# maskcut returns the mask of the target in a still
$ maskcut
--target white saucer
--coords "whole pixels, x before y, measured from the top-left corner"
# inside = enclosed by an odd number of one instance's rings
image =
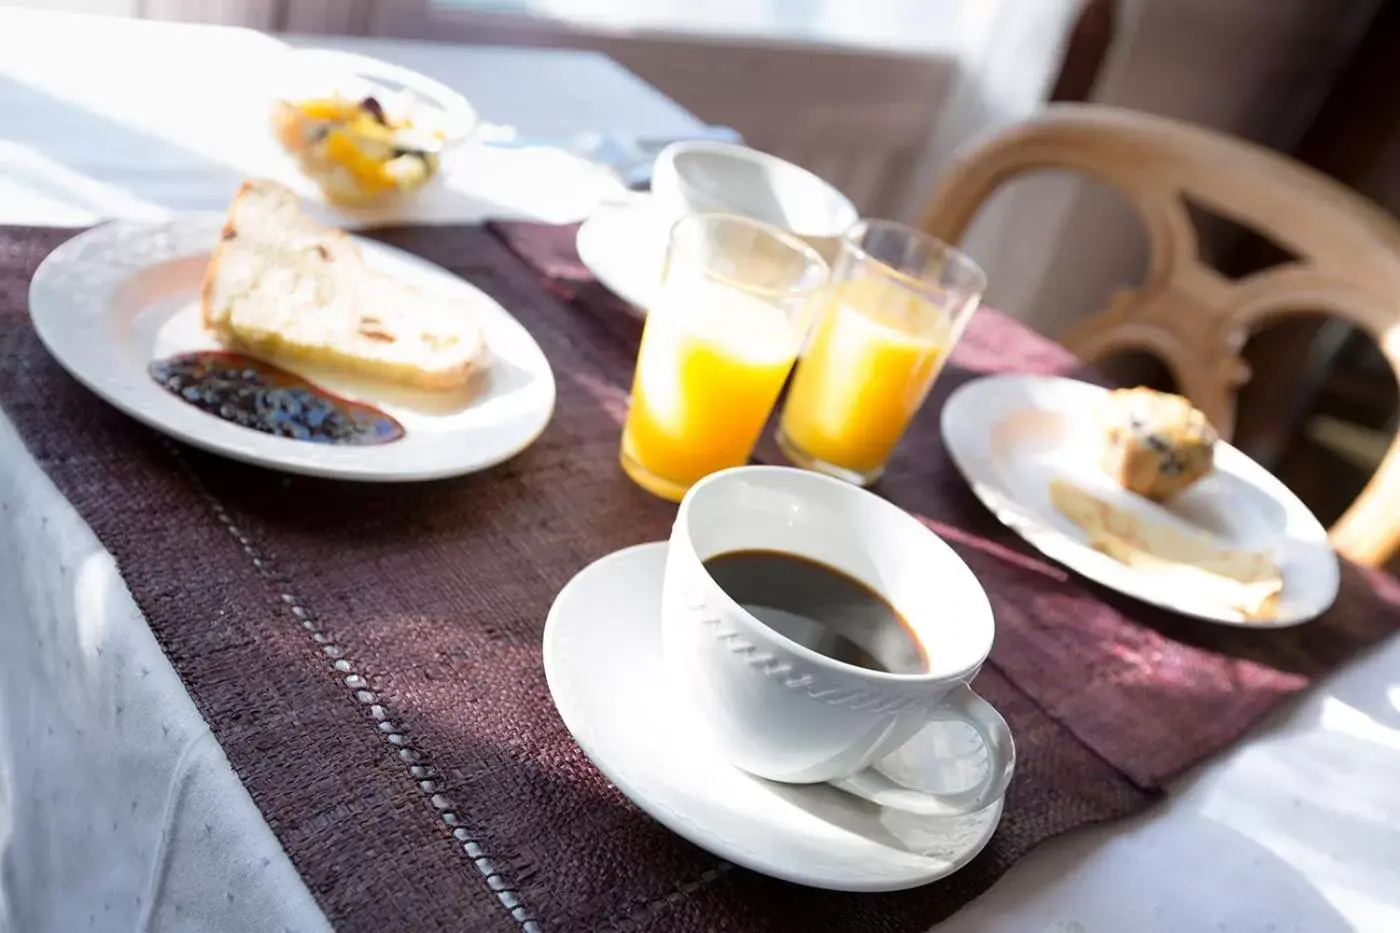
[[[1277,479],[1233,446],[1220,441],[1215,450],[1215,472],[1164,506],[1122,490],[1099,469],[1092,452],[1097,447],[1088,415],[1106,395],[1106,389],[1071,379],[1020,375],[984,377],[960,387],[946,402],[941,415],[942,434],[949,453],[976,494],[998,518],[1043,553],[1087,577],[1124,594],[1190,616],[1226,624],[1262,628],[1291,626],[1310,620],[1329,608],[1339,591],[1339,567],[1324,528],[1301,501]],[[1249,548],[1273,547],[1284,584],[1276,619],[1265,622],[1246,620],[1236,611],[1162,582],[1151,574],[1127,566],[1090,547],[1083,532],[1051,506],[1049,482],[1058,475],[1120,507],[1141,513],[1145,518],[1205,534],[1221,545]]]
[[[30,286],[31,317],[40,339],[59,363],[88,388],[132,417],[188,443],[232,458],[297,473],[365,481],[421,480],[468,473],[499,463],[527,447],[545,429],[554,407],[555,383],[548,361],[530,333],[490,296],[444,269],[401,250],[354,236],[369,264],[429,290],[455,298],[479,320],[494,359],[483,383],[466,391],[437,393],[357,380],[303,366],[287,366],[314,383],[341,396],[374,405],[402,422],[406,433],[400,440],[374,446],[326,445],[278,437],[223,420],[182,401],[155,382],[148,373],[150,362],[180,353],[220,348],[215,338],[202,327],[198,297],[201,280],[224,220],[222,214],[186,214],[158,224],[117,221],[96,227],[62,244],[42,262]]]
[[[905,889],[940,879],[967,864],[982,849],[1000,822],[1001,802],[976,814],[950,818],[915,817],[882,808],[824,785],[785,785],[754,778],[712,755],[705,726],[670,698],[661,667],[659,620],[660,588],[668,544],[660,542],[620,550],[589,565],[564,587],[551,607],[543,638],[543,661],[548,684],[563,721],[593,763],[638,806],[674,832],[722,858],[755,871],[800,884],[843,891],[885,891]],[[925,785],[949,790],[970,785],[985,750],[957,724],[929,727],[914,740]]]
[[[649,195],[631,194],[625,203],[602,205],[580,225],[576,238],[576,248],[582,262],[605,287],[637,308],[640,316],[652,305],[652,295],[660,283],[670,225],[651,208]]]

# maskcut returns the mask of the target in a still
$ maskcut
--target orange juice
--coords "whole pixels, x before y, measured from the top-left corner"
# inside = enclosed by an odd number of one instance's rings
[[[845,281],[829,287],[827,303],[792,382],[780,425],[785,447],[796,447],[807,457],[871,479],[879,472],[934,382],[952,342],[950,317],[942,308],[889,278],[865,277]]]
[[[739,293],[699,287],[682,301],[651,310],[645,326],[621,448],[621,465],[637,484],[664,498],[677,502],[689,486],[711,472],[746,463],[796,357],[802,332],[783,310]],[[696,304],[708,304],[703,308],[687,308]]]

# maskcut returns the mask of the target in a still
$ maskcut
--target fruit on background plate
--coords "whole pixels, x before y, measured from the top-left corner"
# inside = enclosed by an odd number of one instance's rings
[[[272,119],[273,134],[284,149],[297,160],[302,171],[315,180],[331,202],[347,205],[368,204],[389,196],[418,190],[437,172],[444,133],[415,123],[414,116],[404,102],[368,96],[357,99],[335,96],[297,100],[278,100],[274,105]]]

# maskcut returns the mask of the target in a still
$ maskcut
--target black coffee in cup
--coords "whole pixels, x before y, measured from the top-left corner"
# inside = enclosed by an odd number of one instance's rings
[[[739,550],[715,555],[702,563],[713,579],[733,600],[766,625],[791,640],[838,661],[871,670],[902,674],[922,674],[930,670],[926,653],[904,618],[885,598],[860,581],[830,566],[787,552],[768,550]]]

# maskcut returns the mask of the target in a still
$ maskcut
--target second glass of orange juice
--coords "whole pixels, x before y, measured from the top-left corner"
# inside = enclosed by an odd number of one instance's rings
[[[643,488],[676,502],[692,484],[710,473],[747,462],[805,338],[829,271],[825,262],[809,245],[769,224],[731,214],[692,214],[679,219],[671,229],[662,281],[647,315],[620,452],[621,467]]]
[[[964,253],[912,228],[894,222],[873,220],[859,222],[845,235],[814,330],[793,379],[783,411],[777,440],[786,455],[796,464],[866,486],[879,477],[894,448],[927,395],[946,358],[978,304],[985,287],[985,273]]]

